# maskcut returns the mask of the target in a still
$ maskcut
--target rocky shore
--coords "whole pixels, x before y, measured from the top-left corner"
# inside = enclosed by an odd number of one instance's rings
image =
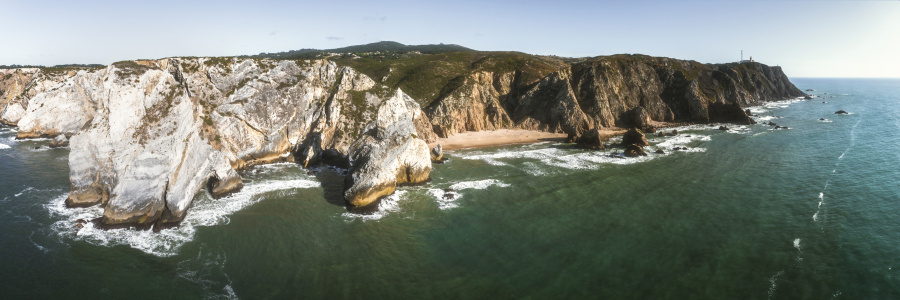
[[[791,84],[779,68],[756,63],[711,65],[673,59],[626,55],[602,57],[562,65],[541,77],[529,77],[521,70],[500,69],[472,72],[441,88],[441,95],[428,103],[410,96],[397,86],[391,87],[372,76],[328,60],[277,60],[246,58],[173,58],[119,62],[102,68],[63,70],[39,68],[0,70],[0,123],[19,126],[17,138],[52,138],[54,147],[69,147],[71,192],[65,204],[72,207],[102,205],[105,211],[100,223],[107,226],[170,226],[183,220],[197,191],[206,187],[214,197],[221,197],[242,188],[239,171],[257,164],[291,161],[306,167],[322,163],[338,165],[348,170],[343,194],[349,207],[365,207],[394,192],[397,186],[429,181],[433,155],[428,144],[467,131],[510,129],[535,130],[563,135],[589,149],[602,149],[606,133],[626,128],[654,132],[660,124],[726,122],[745,124],[753,122],[742,107],[806,95]]]

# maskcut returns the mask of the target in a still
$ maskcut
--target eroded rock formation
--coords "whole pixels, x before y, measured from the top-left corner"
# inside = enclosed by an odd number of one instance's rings
[[[126,224],[146,225],[179,222],[185,215],[196,192],[206,186],[214,196],[222,196],[241,188],[241,179],[236,171],[256,164],[299,160],[306,162],[324,157],[343,157],[354,163],[348,176],[348,203],[362,205],[355,195],[361,192],[381,195],[390,194],[398,183],[426,181],[431,168],[426,139],[434,139],[429,120],[416,103],[399,90],[391,91],[377,84],[366,76],[324,60],[310,61],[281,61],[227,58],[172,58],[151,61],[120,62],[103,69],[78,71],[45,91],[29,99],[25,114],[18,122],[20,138],[49,137],[68,137],[70,152],[70,177],[72,189],[66,203],[71,206],[103,205],[105,210],[102,222],[107,225]]]
[[[637,55],[616,55],[596,58],[574,63],[533,83],[522,82],[519,72],[495,73],[483,72],[471,74],[457,87],[431,103],[426,110],[438,134],[445,137],[459,132],[510,128],[542,130],[578,136],[591,129],[605,127],[636,127],[649,132],[656,131],[656,124],[661,122],[694,123],[727,122],[742,124],[755,123],[742,107],[761,104],[766,101],[781,100],[805,96],[787,78],[779,67],[770,67],[759,63],[729,64],[702,64],[692,61]]]
[[[754,122],[742,107],[805,95],[789,82],[780,69],[756,63],[707,65],[695,62],[635,55],[618,55],[543,66],[539,76],[510,67],[480,67],[431,93],[437,97],[424,108],[398,88],[386,87],[353,69],[327,60],[276,60],[241,58],[176,58],[119,62],[104,68],[80,69],[0,69],[0,123],[19,126],[18,138],[54,137],[54,146],[69,146],[71,191],[66,203],[71,206],[102,205],[105,209],[103,224],[173,224],[183,219],[196,192],[205,186],[215,198],[240,190],[243,183],[237,171],[258,164],[292,160],[306,167],[325,162],[348,168],[344,196],[350,206],[365,206],[390,193],[399,185],[428,181],[433,157],[425,143],[460,132],[512,128],[566,133],[589,148],[603,149],[600,127],[633,127],[651,132],[664,123]],[[635,128],[628,153],[642,155],[643,133]]]

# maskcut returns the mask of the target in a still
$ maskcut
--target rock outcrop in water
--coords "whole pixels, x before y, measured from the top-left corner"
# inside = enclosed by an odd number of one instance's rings
[[[414,122],[422,113],[416,102],[398,90],[394,96],[388,99],[379,107],[375,122],[365,128],[363,136],[355,141],[352,146],[350,174],[346,178],[347,189],[344,194],[347,202],[356,207],[368,205],[383,196],[392,194],[398,184],[423,182],[428,180],[431,169],[431,160],[427,143],[418,138]]]
[[[70,206],[103,205],[105,212],[102,222],[107,225],[167,225],[183,219],[196,192],[205,186],[215,198],[240,190],[243,182],[237,171],[253,165],[283,161],[296,162],[306,167],[325,162],[348,168],[344,196],[350,206],[365,206],[394,191],[397,186],[428,181],[432,157],[426,143],[460,132],[497,129],[528,129],[564,133],[590,147],[603,149],[600,127],[634,127],[652,132],[661,124],[723,122],[754,123],[742,107],[805,95],[789,82],[780,69],[756,63],[707,65],[695,62],[635,55],[619,55],[567,62],[533,55],[516,62],[520,54],[503,53],[496,56],[475,53],[472,72],[455,78],[445,85],[414,91],[420,95],[434,95],[433,100],[411,98],[398,87],[381,85],[394,76],[392,68],[368,67],[374,78],[330,60],[277,60],[242,58],[176,58],[120,62],[101,69],[0,69],[0,122],[19,126],[18,138],[54,138],[54,146],[69,145],[71,191],[66,203]],[[415,73],[427,79],[448,69],[421,67]],[[643,133],[639,136],[628,153],[642,156]],[[399,85],[416,88],[404,76]]]
[[[215,197],[241,189],[240,175],[235,171],[257,164],[281,161],[313,161],[329,155],[347,158],[351,163],[347,191],[350,204],[363,205],[354,195],[368,191],[379,195],[390,194],[397,183],[427,181],[431,166],[425,138],[434,137],[434,132],[417,133],[430,122],[417,104],[399,90],[392,92],[376,84],[366,76],[324,60],[310,61],[282,61],[224,58],[169,59],[149,61],[121,62],[100,70],[81,70],[28,101],[27,111],[18,122],[20,138],[70,136],[70,175],[72,189],[66,203],[70,206],[103,205],[105,210],[102,222],[107,225],[126,224],[142,225],[176,223],[183,219],[196,192],[205,185]]]
[[[574,141],[578,147],[591,150],[605,150],[606,148],[603,142],[605,141],[603,136],[598,129],[594,129],[588,131],[580,136]]]

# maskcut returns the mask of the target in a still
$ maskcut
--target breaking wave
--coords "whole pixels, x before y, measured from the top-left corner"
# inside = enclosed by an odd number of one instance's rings
[[[115,229],[105,230],[97,228],[89,221],[103,216],[103,209],[99,206],[84,208],[66,208],[64,203],[68,194],[63,194],[51,200],[46,206],[52,215],[61,219],[51,226],[61,238],[69,238],[88,242],[95,245],[105,246],[126,245],[149,254],[163,257],[175,255],[183,244],[192,241],[198,226],[211,226],[229,224],[229,215],[262,200],[265,193],[295,189],[320,187],[320,183],[312,180],[302,179],[294,180],[263,181],[256,183],[246,183],[242,190],[229,196],[218,199],[214,199],[205,194],[196,197],[180,226],[173,228],[163,229],[158,232],[129,229]],[[79,219],[87,221],[80,230],[74,227]]]
[[[438,205],[440,210],[445,210],[457,207],[460,205],[456,201],[462,196],[459,193],[451,190],[434,189],[430,189],[426,192],[434,198]]]
[[[348,222],[356,220],[368,221],[373,220],[379,220],[384,217],[393,212],[398,212],[400,208],[399,204],[401,199],[407,194],[407,191],[398,189],[392,194],[381,199],[375,212],[370,214],[362,214],[347,212],[341,214],[346,218]]]
[[[495,185],[499,187],[509,187],[510,185],[494,179],[487,179],[485,180],[471,181],[467,181],[456,183],[450,186],[450,189],[458,190],[469,189],[485,189],[491,186]]]

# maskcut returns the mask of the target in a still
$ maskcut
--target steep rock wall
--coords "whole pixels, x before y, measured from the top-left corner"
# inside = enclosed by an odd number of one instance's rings
[[[432,131],[414,134],[430,123],[417,104],[399,90],[390,91],[351,69],[326,61],[281,61],[228,58],[171,58],[162,60],[120,62],[99,70],[80,71],[45,92],[36,95],[28,101],[26,112],[19,123],[19,138],[70,136],[70,178],[73,188],[66,202],[71,206],[104,205],[105,211],[103,221],[106,225],[127,224],[147,225],[179,222],[184,217],[194,195],[202,187],[209,186],[212,194],[217,197],[241,188],[240,177],[236,171],[257,164],[278,161],[297,161],[306,164],[324,156],[341,158],[349,163],[359,161],[385,172],[416,172],[414,176],[398,177],[373,176],[363,172],[366,168],[350,168],[348,191],[363,191],[376,186],[394,186],[398,183],[427,180],[430,164],[424,139],[435,138]],[[366,129],[393,115],[407,116],[388,122],[414,132],[408,136],[367,134]],[[379,151],[354,151],[376,143]],[[391,101],[407,103],[401,106],[384,104]],[[351,205],[364,205],[359,202],[348,199]]]
[[[76,70],[64,70],[41,68],[22,68],[18,69],[0,69],[0,124],[11,125],[15,126],[25,114],[30,99],[40,94],[57,86],[67,78],[75,75]]]
[[[460,132],[509,128],[531,129],[563,133],[578,136],[590,129],[604,127],[645,127],[654,122],[704,123],[713,122],[727,122],[748,123],[752,121],[741,108],[768,101],[789,99],[806,95],[791,83],[779,67],[771,67],[757,63],[706,65],[691,61],[636,55],[617,55],[608,57],[601,57],[571,64],[570,68],[561,69],[532,84],[520,83],[516,72],[497,74],[486,72],[470,74],[461,85],[438,99],[425,110],[432,121],[435,132],[444,137]]]

